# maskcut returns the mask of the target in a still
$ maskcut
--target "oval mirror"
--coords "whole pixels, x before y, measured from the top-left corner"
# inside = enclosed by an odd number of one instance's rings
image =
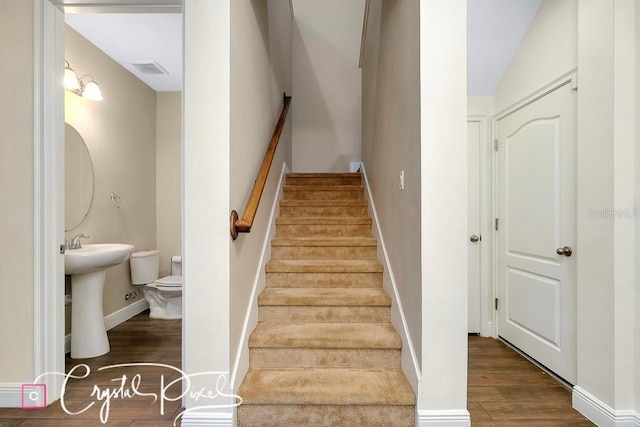
[[[75,128],[68,124],[65,124],[65,231],[69,231],[79,226],[87,216],[93,201],[94,185],[94,173],[92,161],[90,154],[84,140]]]

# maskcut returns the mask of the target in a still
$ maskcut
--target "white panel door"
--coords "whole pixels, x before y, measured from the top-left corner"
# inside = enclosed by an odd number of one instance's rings
[[[576,208],[576,93],[566,84],[532,103],[497,121],[498,153],[498,193],[497,270],[499,307],[498,316],[499,335],[573,385],[576,381],[576,234],[575,230]]]
[[[481,237],[480,232],[480,137],[481,129],[480,122],[467,122],[468,146],[468,231],[469,235],[468,258],[468,333],[481,333],[481,305],[480,254]]]

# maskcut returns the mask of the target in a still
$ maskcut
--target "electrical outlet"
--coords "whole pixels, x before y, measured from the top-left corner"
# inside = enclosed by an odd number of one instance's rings
[[[405,177],[404,170],[401,170],[399,173],[399,190],[404,190],[405,186]]]

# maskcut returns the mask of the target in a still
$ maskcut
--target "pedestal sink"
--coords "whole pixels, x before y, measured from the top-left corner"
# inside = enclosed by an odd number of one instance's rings
[[[71,358],[87,358],[96,357],[109,352],[110,348],[104,322],[103,307],[103,291],[106,273],[106,269],[128,260],[135,247],[127,244],[87,244],[79,249],[68,250],[65,254],[65,274],[71,275],[72,291],[72,298],[71,331],[72,335],[71,346]]]

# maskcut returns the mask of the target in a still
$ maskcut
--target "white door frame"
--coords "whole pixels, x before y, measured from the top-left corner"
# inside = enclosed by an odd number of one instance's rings
[[[64,6],[67,0],[32,0],[34,9],[34,293],[34,375],[36,383],[47,384],[47,405],[59,399],[63,377],[52,373],[65,374],[64,331],[64,260],[59,247],[64,241],[64,192],[62,186],[64,179],[64,92],[62,86],[64,62]],[[181,11],[181,0],[160,1],[156,0],[129,0],[106,6],[102,3],[74,4],[73,11],[110,12],[120,11],[171,12]]]
[[[53,372],[64,374],[64,264],[59,245],[64,241],[63,227],[64,213],[64,192],[62,188],[64,168],[64,130],[63,90],[62,86],[64,49],[63,36],[64,26],[63,13],[49,1],[33,0],[34,14],[34,296],[34,377],[36,383],[47,384],[47,405],[59,399],[62,376],[48,373]]]
[[[494,312],[492,302],[494,292],[492,288],[492,266],[494,234],[491,227],[492,215],[493,162],[491,136],[489,122],[490,118],[483,115],[469,115],[466,122],[478,123],[480,128],[480,147],[479,163],[481,180],[479,184],[480,188],[480,234],[482,238],[480,245],[480,335],[484,337],[494,336]]]

